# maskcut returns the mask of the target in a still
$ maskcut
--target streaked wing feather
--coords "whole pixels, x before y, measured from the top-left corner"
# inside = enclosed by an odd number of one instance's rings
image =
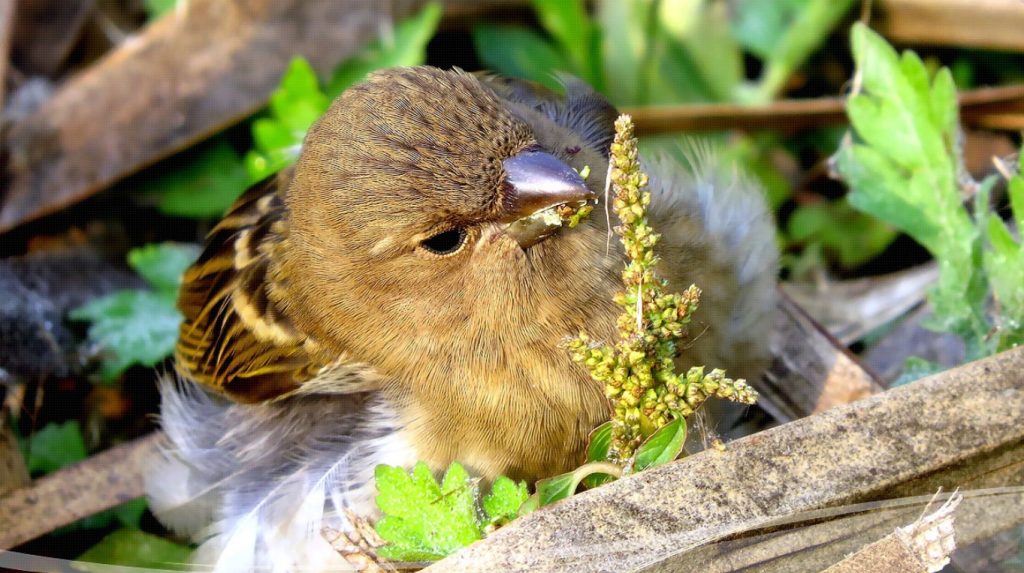
[[[176,367],[180,374],[242,402],[257,402],[292,392],[304,382],[314,377],[323,364],[316,364],[304,347],[304,339],[271,301],[270,254],[284,239],[284,204],[279,189],[288,182],[291,173],[287,171],[250,189],[240,197],[218,225],[208,235],[206,247],[199,259],[184,275],[177,305],[184,316],[175,353]]]

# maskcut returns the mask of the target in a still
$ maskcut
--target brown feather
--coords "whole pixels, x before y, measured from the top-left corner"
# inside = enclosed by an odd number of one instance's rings
[[[285,240],[283,223],[285,211],[279,190],[291,177],[290,169],[275,177],[254,186],[239,198],[223,219],[209,234],[205,250],[198,260],[184,275],[178,305],[184,316],[175,353],[176,367],[180,374],[241,402],[256,402],[280,396],[296,390],[301,383],[313,377],[320,366],[306,351],[305,338],[298,334],[286,316],[278,309],[271,296],[274,282],[270,277],[271,253],[276,245]]]

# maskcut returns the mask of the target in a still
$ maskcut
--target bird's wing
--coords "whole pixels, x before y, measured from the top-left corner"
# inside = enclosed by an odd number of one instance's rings
[[[175,353],[176,368],[181,375],[241,402],[257,402],[290,393],[315,376],[327,364],[319,363],[310,355],[307,343],[273,301],[274,282],[270,278],[270,262],[275,250],[281,248],[285,234],[285,207],[282,195],[292,171],[287,170],[252,187],[238,199],[226,215],[208,235],[204,252],[183,276],[178,305],[184,316]]]

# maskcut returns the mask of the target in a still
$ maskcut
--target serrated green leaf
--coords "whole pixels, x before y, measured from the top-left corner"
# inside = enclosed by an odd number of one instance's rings
[[[520,508],[529,496],[527,484],[522,481],[518,483],[504,476],[499,476],[492,485],[490,494],[483,499],[481,505],[488,517],[491,524],[500,524],[514,519],[518,514]]]
[[[154,366],[170,355],[173,351],[182,317],[175,307],[174,293],[165,293],[131,290],[123,290],[92,301],[70,312],[69,316],[74,320],[86,320],[92,323],[88,330],[88,339],[101,347],[103,355],[99,376],[105,381],[112,381],[131,365]]]
[[[151,244],[133,249],[127,255],[129,265],[147,281],[157,291],[176,291],[181,281],[181,277],[185,270],[195,261],[199,254],[198,246],[168,242],[167,243]]]
[[[686,421],[682,418],[676,418],[658,430],[644,441],[638,449],[635,457],[634,468],[638,471],[662,465],[676,459],[681,454],[686,438]]]
[[[484,23],[478,23],[472,27],[472,35],[476,51],[483,64],[488,68],[509,76],[533,80],[555,90],[561,89],[556,76],[557,72],[577,72],[563,55],[537,33],[525,27]]]
[[[109,571],[109,565],[164,570],[190,570],[189,562],[192,551],[189,547],[175,543],[160,537],[134,529],[120,529],[112,533],[78,557],[73,567],[82,571],[99,573]]]
[[[941,71],[930,82],[926,65],[911,51],[900,56],[880,36],[858,23],[852,33],[854,55],[862,83],[862,92],[848,99],[847,111],[859,142],[842,146],[837,157],[837,168],[851,188],[850,204],[901,229],[925,247],[939,262],[940,279],[928,296],[935,312],[931,326],[964,335],[971,357],[984,352],[988,327],[985,317],[986,279],[982,272],[981,235],[963,206],[958,184],[962,170],[955,90],[950,73]]]
[[[146,185],[146,191],[157,196],[160,210],[168,215],[196,218],[211,218],[221,216],[250,184],[242,159],[224,137],[218,137],[211,142],[185,151],[181,156],[188,161],[178,167],[162,170]]]
[[[51,473],[87,458],[87,451],[79,424],[75,419],[61,424],[52,422],[30,436],[27,443],[28,455],[27,465],[30,472],[35,473]]]
[[[379,535],[389,543],[378,550],[379,554],[389,559],[410,561],[439,559],[481,538],[482,530],[477,520],[475,501],[477,488],[460,464],[454,463],[449,467],[440,486],[428,467],[419,462],[409,474],[401,468],[379,465],[375,470],[376,485],[378,492],[376,503],[384,515],[375,526]]]
[[[426,59],[426,48],[435,33],[442,14],[442,7],[436,3],[428,3],[416,14],[404,20],[397,25],[391,35],[370,44],[356,56],[344,62],[334,73],[325,92],[333,99],[349,87],[363,80],[371,71],[390,67],[422,65]]]

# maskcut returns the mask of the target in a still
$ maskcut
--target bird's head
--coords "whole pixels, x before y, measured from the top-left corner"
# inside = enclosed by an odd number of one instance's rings
[[[600,306],[603,324],[610,325],[615,315],[608,308],[622,260],[618,252],[607,253],[603,214],[571,230],[538,221],[537,213],[561,204],[589,201],[602,191],[607,164],[603,151],[537,109],[502,97],[472,74],[421,67],[387,70],[346,91],[310,131],[287,194],[287,241],[275,275],[284,278],[287,295],[280,303],[297,327],[320,344],[375,366],[388,375],[411,378],[514,368],[517,360],[529,360],[529,352],[556,353],[568,366],[569,362],[556,343],[588,323],[588,311]],[[586,182],[577,172],[586,165],[593,172]]]

